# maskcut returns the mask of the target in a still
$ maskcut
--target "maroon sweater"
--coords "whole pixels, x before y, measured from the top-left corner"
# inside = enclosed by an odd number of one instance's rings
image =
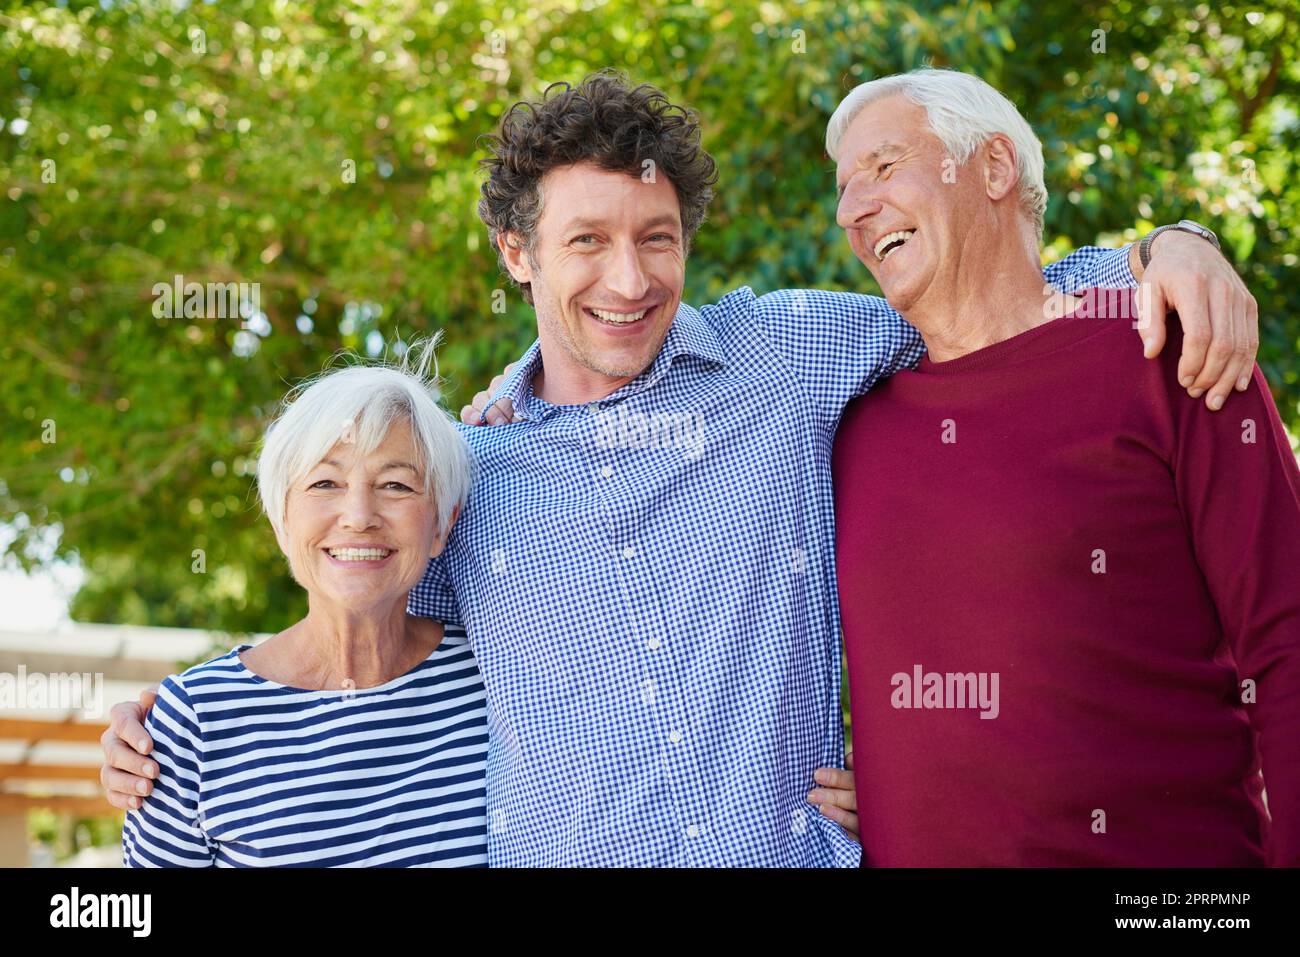
[[[853,740],[864,866],[1132,865],[1204,866],[1300,863],[1300,473],[1260,370],[1247,393],[1234,393],[1218,414],[1186,395],[1175,379],[1182,338],[1175,321],[1160,358],[1145,361],[1133,323],[1085,309],[954,360],[899,373],[848,408],[837,435],[834,455],[838,577],[850,682]],[[1260,792],[1266,784],[1272,831]]]

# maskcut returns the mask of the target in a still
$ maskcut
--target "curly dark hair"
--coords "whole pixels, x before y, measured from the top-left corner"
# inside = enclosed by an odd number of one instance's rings
[[[479,163],[488,173],[477,209],[503,270],[509,275],[496,240],[505,231],[514,231],[523,239],[524,249],[532,262],[542,202],[540,182],[548,171],[583,161],[641,177],[647,159],[674,184],[678,197],[683,230],[683,250],[689,252],[691,241],[704,219],[717,177],[715,161],[700,145],[700,128],[694,112],[672,104],[663,92],[647,83],[632,87],[621,73],[606,69],[586,76],[576,88],[564,82],[548,85],[540,100],[516,102],[502,118],[499,133],[483,137],[490,155]],[[529,283],[519,284],[526,302],[533,302]]]

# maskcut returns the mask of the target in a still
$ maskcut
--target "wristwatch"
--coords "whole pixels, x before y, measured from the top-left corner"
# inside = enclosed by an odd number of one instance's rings
[[[1174,229],[1191,233],[1200,237],[1211,243],[1217,249],[1221,249],[1218,238],[1212,230],[1190,219],[1182,219],[1178,223],[1159,226],[1147,234],[1141,241],[1139,247],[1140,260],[1144,270],[1149,265],[1151,245],[1156,237],[1164,231]]]

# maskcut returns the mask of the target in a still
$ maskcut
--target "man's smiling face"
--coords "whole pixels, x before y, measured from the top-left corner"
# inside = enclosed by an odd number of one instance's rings
[[[939,281],[951,280],[978,213],[982,194],[973,162],[956,169],[938,137],[931,130],[925,110],[900,94],[890,94],[866,105],[851,122],[840,144],[836,178],[839,197],[837,219],[858,259],[869,269],[893,307],[905,312]]]
[[[660,349],[680,303],[684,281],[685,261],[680,210],[676,189],[664,175],[650,183],[624,172],[606,170],[588,161],[550,170],[541,181],[543,200],[532,261],[516,252],[505,252],[514,278],[531,284],[548,381],[563,369],[589,379],[594,374],[607,380],[611,390],[646,369]]]

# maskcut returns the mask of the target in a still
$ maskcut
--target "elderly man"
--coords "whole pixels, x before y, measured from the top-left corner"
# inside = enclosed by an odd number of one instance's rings
[[[839,620],[834,588],[830,459],[832,434],[847,401],[920,355],[918,335],[877,297],[791,290],[759,297],[744,287],[699,310],[681,303],[687,254],[717,178],[694,119],[657,90],[600,73],[510,110],[492,143],[479,211],[505,267],[537,313],[538,339],[491,398],[519,418],[509,427],[466,430],[481,468],[446,550],[412,594],[412,612],[465,625],[486,683],[491,737],[488,761],[489,860],[492,865],[857,865],[861,849],[833,819],[854,825],[845,808],[822,814],[807,800],[815,769],[842,765]],[[1223,342],[1227,313],[1209,314],[1190,293],[1199,275],[1244,312],[1249,297],[1209,243],[1184,235],[1162,240],[1151,271],[1168,295],[1186,300]],[[1048,276],[1066,287],[1132,282],[1130,252],[1079,250]],[[137,712],[120,705],[106,747],[111,765],[135,771],[141,761],[114,740],[138,741]],[[1224,395],[1236,381],[1232,368],[1203,351],[1185,357],[1205,389]],[[109,769],[104,781],[116,791],[136,782]]]
[[[1040,143],[1011,103],[981,80],[951,71],[924,70],[865,83],[846,96],[829,125],[826,148],[837,164],[840,224],[887,298],[924,337],[928,356],[849,406],[836,439],[837,568],[849,667],[864,865],[955,865],[1229,866],[1300,863],[1300,474],[1264,379],[1219,417],[1181,393],[1172,356],[1147,364],[1131,350],[1130,298],[1061,296],[1043,286],[1038,266],[1045,193]]]

